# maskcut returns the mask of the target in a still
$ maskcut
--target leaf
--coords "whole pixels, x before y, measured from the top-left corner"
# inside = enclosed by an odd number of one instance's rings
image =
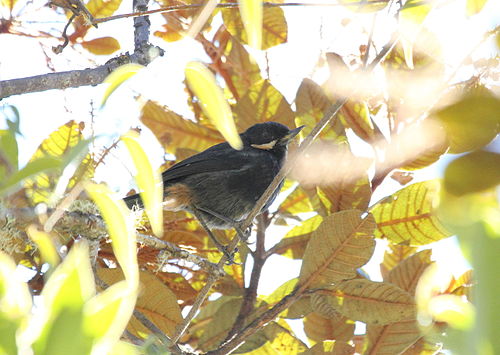
[[[350,210],[336,213],[325,218],[319,227],[314,231],[306,248],[300,273],[300,287],[313,288],[356,277],[356,269],[367,263],[373,252],[375,244],[372,234],[375,228],[374,218],[369,214],[362,218],[362,211]]]
[[[389,2],[388,0],[383,1],[375,0],[369,0],[361,2],[357,0],[342,0],[338,1],[351,11],[363,13],[368,12],[374,12],[379,11],[385,8]],[[353,6],[349,4],[354,3]]]
[[[90,0],[86,5],[86,7],[91,14],[96,18],[105,17],[111,16],[119,7],[121,3],[121,0]]]
[[[225,338],[230,329],[234,323],[242,303],[242,298],[229,298],[224,300],[210,318],[210,327],[205,327],[204,331],[199,340],[199,345],[202,350],[206,350],[215,349]],[[201,313],[199,318],[203,319]]]
[[[301,354],[304,355],[322,355],[326,354],[335,355],[354,355],[356,349],[352,345],[345,343],[337,341],[323,341],[325,342],[315,344],[313,347]]]
[[[500,131],[500,99],[496,98],[488,91],[483,88],[479,88],[465,94],[460,100],[434,113],[433,117],[439,121],[444,127],[447,134],[450,145],[449,153],[461,153],[481,148],[489,143]]]
[[[105,105],[111,94],[126,81],[139,72],[144,66],[134,63],[128,63],[121,66],[117,68],[106,77],[103,83],[107,85],[106,89],[103,95],[101,102],[101,108]]]
[[[88,245],[84,240],[74,245],[65,259],[54,271],[46,283],[41,294],[41,303],[44,311],[39,313],[39,318],[33,321],[42,329],[35,330],[34,334],[39,334],[32,346],[35,354],[65,354],[70,347],[73,354],[89,354],[93,340],[90,335],[83,333],[83,307],[85,302],[95,294],[94,280],[88,252]]]
[[[413,68],[413,59],[412,46],[420,30],[420,27],[423,22],[432,8],[432,4],[430,2],[418,0],[408,0],[401,9],[399,13],[400,30],[402,35],[402,41],[406,64],[411,68]]]
[[[330,318],[316,312],[312,312],[304,318],[304,330],[309,339],[311,339],[316,342],[321,342],[327,340],[336,340],[347,341],[351,340],[354,335],[355,323],[342,316],[338,313],[336,317]]]
[[[441,343],[436,344],[429,341],[422,337],[418,341],[402,354],[403,355],[432,355],[439,354],[438,350],[439,352],[443,347]]]
[[[109,55],[120,49],[120,44],[115,38],[111,37],[102,37],[91,40],[81,42],[82,47],[94,54],[99,55]]]
[[[237,126],[240,130],[244,130],[257,123],[272,121],[282,123],[288,127],[292,127],[294,123],[294,114],[289,104],[280,92],[267,80],[263,80],[248,88],[247,93],[237,102],[233,108],[233,112],[235,116]]]
[[[487,151],[481,150],[466,154],[450,162],[446,168],[444,176],[444,186],[447,191],[456,196],[460,196],[478,192],[493,188],[500,184],[500,154]]]
[[[408,246],[403,244],[395,244],[389,243],[388,247],[385,251],[383,260],[380,266],[382,276],[384,280],[385,280],[389,272],[401,262],[412,255],[417,252],[417,247]]]
[[[349,100],[340,108],[339,114],[340,118],[346,122],[346,126],[350,128],[362,139],[367,142],[371,142],[375,138],[375,133],[373,124],[370,118],[369,110],[367,104],[363,102],[357,102]]]
[[[299,354],[308,348],[304,343],[297,338],[289,328],[285,321],[281,320],[277,322],[271,322],[265,326],[257,333],[245,340],[245,342],[241,347],[237,349],[236,353],[247,353],[251,352],[253,355],[280,354]]]
[[[180,116],[168,109],[160,106],[152,101],[147,101],[142,109],[141,120],[155,135],[158,140],[163,146],[168,153],[175,155],[177,149],[182,148],[189,148],[198,151],[204,150],[215,144],[222,142],[222,138],[218,132],[212,129],[199,125]]]
[[[262,14],[262,51],[287,41],[287,24],[283,9],[276,7],[264,7]],[[229,32],[241,42],[249,43],[247,32],[240,15],[238,9],[225,8],[227,9],[221,9],[224,24]]]
[[[411,246],[416,246],[425,245],[442,239],[451,236],[450,232],[446,230],[436,215],[436,205],[439,197],[440,185],[439,181],[435,180],[430,180],[410,185],[378,203],[372,207],[371,212],[375,218],[378,227],[375,233],[375,237],[380,238],[386,238],[393,243],[405,243]]]
[[[111,190],[104,185],[93,184],[89,184],[85,187],[87,192],[97,205],[106,224],[111,238],[114,253],[132,290],[137,290],[139,273],[137,259],[136,235],[130,210],[126,206],[124,201],[115,197]]]
[[[136,173],[134,177],[141,192],[141,198],[144,203],[146,214],[147,214],[152,228],[155,235],[161,237],[163,234],[163,209],[162,205],[163,199],[163,186],[160,172],[153,170],[151,163],[147,155],[138,142],[138,133],[134,131],[130,131],[121,138],[127,148],[132,158],[136,171]]]
[[[320,86],[310,79],[306,78],[302,82],[298,88],[295,100],[296,110],[297,118],[296,116],[295,122],[297,126],[305,125],[304,129],[300,133],[302,137],[307,136],[312,130],[312,129],[323,117],[332,104],[332,102],[328,97]],[[334,120],[334,125],[333,127],[329,125],[324,128],[319,135],[320,139],[336,142],[341,142],[345,141],[345,130],[340,120]]]
[[[367,354],[393,354],[400,353],[416,342],[422,335],[419,326],[415,320],[407,320],[382,326],[376,325],[369,325],[367,329],[367,334],[369,341],[369,345]],[[385,280],[397,286],[413,295],[415,294],[417,284],[426,268],[432,263],[430,259],[432,250],[428,249],[419,252],[405,259],[390,271]]]
[[[12,13],[12,11],[18,0],[1,0],[1,6],[9,10],[9,13]]]
[[[352,280],[342,281],[335,285],[334,289],[329,294],[333,297],[329,297],[330,303],[338,312],[350,319],[364,322],[370,324],[377,324],[382,325],[407,320],[414,320],[416,317],[416,308],[414,299],[409,293],[390,283],[375,282],[364,279],[354,279]]]
[[[26,232],[31,239],[35,242],[39,250],[42,257],[43,262],[49,263],[52,268],[56,267],[59,263],[60,259],[59,255],[52,241],[51,236],[47,233],[38,229],[36,225],[29,225],[26,230]]]
[[[60,159],[49,157],[42,157],[30,162],[26,166],[16,173],[12,175],[1,183],[0,188],[0,194],[12,193],[24,180],[29,178],[33,179],[37,175],[43,173],[47,173],[56,170],[61,167],[61,163]]]
[[[31,295],[28,288],[27,283],[23,282],[19,278],[14,261],[4,253],[0,251],[0,329],[2,329],[2,336],[0,336],[0,352],[7,354],[18,354],[16,342],[16,333],[23,322],[28,315],[32,307]]]
[[[16,138],[16,132],[12,130],[0,130],[0,153],[1,163],[0,168],[3,164],[5,170],[4,174],[8,173],[12,174],[18,170],[18,146]]]
[[[297,186],[292,193],[288,195],[284,202],[280,204],[279,211],[281,213],[287,213],[293,215],[300,213],[308,212],[312,212],[313,208],[309,200],[308,196],[300,186]]]
[[[465,295],[470,302],[471,298],[471,295],[474,284],[472,270],[468,270],[457,279],[453,278],[448,287],[447,293],[451,293],[460,296]]]
[[[186,66],[185,71],[186,79],[189,86],[198,98],[201,104],[203,111],[217,129],[233,148],[239,150],[243,149],[243,144],[236,128],[230,106],[224,96],[223,92],[217,84],[215,77],[207,67],[198,62],[189,62]]]
[[[31,163],[41,158],[47,158],[63,159],[70,155],[73,149],[79,147],[78,145],[83,139],[84,122],[77,123],[72,120],[61,126],[42,142],[30,160]],[[35,178],[26,180],[25,184],[27,196],[33,205],[43,202],[47,202],[52,192],[55,188],[60,178],[53,174],[41,173]],[[89,178],[93,175],[94,167],[91,157],[87,155],[83,163],[80,164],[67,184],[67,188],[71,188],[79,181],[85,178]],[[52,166],[53,162],[48,164]],[[38,165],[35,170],[38,170]]]
[[[263,8],[262,0],[239,0],[239,8],[241,17],[244,27],[246,33],[248,38],[248,44],[255,49],[260,50],[262,43]]]
[[[273,247],[274,252],[293,259],[302,259],[306,246],[310,239],[311,233],[319,227],[323,220],[322,216],[316,215],[290,230],[280,242]]]
[[[226,62],[222,64],[223,72],[220,73],[224,77],[227,86],[231,91],[237,100],[246,94],[249,88],[263,80],[261,74],[261,70],[254,60],[246,50],[244,46],[232,36],[228,35],[228,39],[224,51]],[[225,71],[228,75],[223,75]]]
[[[466,3],[466,14],[467,16],[471,16],[480,13],[483,8],[487,1],[488,0],[467,0]]]
[[[372,194],[370,183],[367,175],[362,176],[353,181],[352,178],[346,175],[340,174],[340,181],[337,181],[333,184],[317,187],[318,195],[329,213],[333,213],[350,209],[367,210]]]
[[[140,278],[141,292],[137,300],[136,308],[142,313],[167,335],[172,336],[175,332],[175,327],[182,322],[181,310],[177,302],[177,297],[157,276],[145,271],[140,271]],[[98,274],[107,284],[114,284],[123,279],[123,272],[119,269],[110,269],[98,268]],[[141,333],[146,334],[150,332],[137,318],[132,317],[127,329],[139,337]]]

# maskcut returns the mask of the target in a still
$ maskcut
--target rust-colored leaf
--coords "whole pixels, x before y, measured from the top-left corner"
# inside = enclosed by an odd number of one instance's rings
[[[347,101],[342,107],[339,114],[341,119],[342,119],[346,122],[346,126],[350,128],[362,139],[367,142],[371,142],[373,140],[375,133],[373,124],[370,118],[369,112],[367,104],[363,102],[359,102]]]
[[[142,313],[160,329],[170,336],[174,334],[175,328],[182,320],[181,311],[174,293],[156,276],[148,272],[142,271],[140,277],[141,292],[137,300],[136,309]],[[110,269],[100,268],[97,272],[100,278],[109,285],[113,284],[123,279],[123,274],[121,269]],[[140,336],[138,332],[147,334],[151,332],[138,320],[133,316],[127,328],[133,335]]]
[[[174,154],[178,148],[189,148],[197,151],[201,151],[217,143],[221,143],[223,140],[221,136],[217,131],[197,124],[182,117],[170,110],[157,104],[152,101],[148,101],[143,107],[140,119],[155,135],[167,152]]]
[[[99,55],[107,55],[111,54],[120,49],[120,44],[115,38],[111,37],[102,37],[91,40],[81,42],[81,44],[85,49],[94,54]]]
[[[401,243],[413,246],[425,245],[447,237],[452,236],[450,232],[446,230],[436,215],[436,204],[439,197],[440,183],[436,180],[431,180],[413,184],[397,192],[391,196],[381,201],[372,207],[371,211],[374,216],[378,226],[375,236],[379,238],[387,238],[393,243],[399,244]]]
[[[356,269],[367,263],[373,252],[375,244],[372,234],[375,228],[375,222],[372,215],[362,216],[363,212],[356,210],[349,210],[336,213],[324,218],[320,226],[314,231],[306,248],[299,279],[299,285],[314,288],[333,283],[342,280],[350,279],[356,277]]]

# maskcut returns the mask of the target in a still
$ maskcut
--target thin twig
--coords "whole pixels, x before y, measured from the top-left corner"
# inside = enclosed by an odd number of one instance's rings
[[[93,24],[98,24],[119,19],[149,15],[157,13],[161,13],[181,11],[185,10],[203,8],[207,3],[199,3],[197,4],[177,5],[165,7],[157,9],[126,14],[121,14],[102,18],[98,18],[94,20]],[[337,3],[283,3],[263,2],[263,7],[327,7],[346,6],[345,4]],[[240,5],[236,3],[219,3],[216,8],[236,8]],[[367,1],[358,1],[360,2],[349,3],[349,6],[363,6],[367,5]],[[386,0],[381,0],[368,3],[371,5],[379,3],[386,3]]]

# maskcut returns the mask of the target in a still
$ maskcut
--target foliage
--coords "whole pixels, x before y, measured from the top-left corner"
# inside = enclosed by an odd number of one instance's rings
[[[195,39],[206,53],[207,63],[191,62],[184,73],[191,118],[152,100],[138,98],[140,123],[151,131],[168,154],[164,168],[226,139],[238,147],[241,143],[235,133],[263,121],[278,121],[290,127],[306,125],[301,138],[309,134],[339,97],[349,97],[337,116],[328,122],[309,149],[296,157],[297,147],[292,147],[290,157],[296,162],[284,187],[280,206],[258,216],[255,230],[256,245],[240,244],[235,265],[224,265],[223,258],[194,217],[185,212],[162,212],[159,200],[162,194],[160,178],[133,132],[121,136],[136,169],[135,178],[145,205],[145,212],[129,211],[108,187],[92,182],[95,170],[105,161],[109,149],[102,148],[91,133],[86,139],[85,123],[72,120],[59,127],[42,142],[27,164],[20,164],[19,154],[21,118],[14,106],[4,112],[6,128],[0,131],[0,215],[6,222],[0,229],[0,353],[66,354],[152,354],[186,351],[265,354],[435,354],[443,347],[464,354],[500,352],[500,341],[495,332],[500,326],[498,267],[500,208],[498,198],[500,155],[491,144],[500,131],[500,100],[494,71],[479,65],[469,79],[453,86],[445,79],[437,42],[422,26],[434,7],[428,2],[407,0],[397,9],[402,42],[390,48],[380,68],[388,85],[368,91],[362,84],[371,80],[364,57],[373,59],[369,48],[346,56],[328,53],[330,77],[322,86],[304,77],[291,104],[250,54],[246,44],[265,50],[288,42],[288,27],[283,8],[262,6],[262,2],[241,1],[242,13],[232,7],[218,8],[223,24],[218,29],[212,16]],[[90,15],[75,17],[68,37],[69,45],[97,55],[109,55],[122,46],[117,38],[105,35],[91,40],[91,19],[113,15],[122,1],[89,0],[85,5]],[[455,235],[473,269],[456,278],[442,273],[433,261],[431,244]],[[388,186],[390,172],[419,170],[450,159],[449,154],[463,154],[447,164],[443,179],[428,179],[411,184],[400,178],[403,187],[375,202],[375,193]],[[265,296],[259,293],[263,267],[272,257],[287,265],[282,256],[301,263],[300,272]],[[168,42],[180,40],[195,18],[195,7],[163,13],[162,30],[153,35]],[[27,35],[24,22],[16,20],[29,5],[13,0],[1,2],[2,10],[9,14],[1,23],[2,33]],[[110,76],[102,105],[127,78],[149,68],[128,64]],[[340,2],[352,12],[380,12],[393,1]],[[372,260],[376,248],[385,248],[379,280],[362,268]],[[469,17],[481,12],[486,0],[468,0],[464,9]],[[427,85],[432,78],[437,82],[421,100],[415,100],[417,85]],[[354,153],[360,145],[368,146],[374,158],[364,159]],[[235,237],[235,231],[214,231],[226,245]],[[159,6],[192,5],[191,1],[161,0]],[[71,218],[84,218],[85,229],[65,224]],[[75,8],[69,3],[56,1],[68,18]],[[33,275],[27,283],[16,276],[19,270],[31,270]],[[283,231],[285,235],[268,248],[264,241]],[[435,57],[422,50],[421,41],[435,50]],[[304,329],[306,340],[297,333],[298,321]],[[367,327],[361,335],[356,329],[356,321]],[[192,306],[194,320],[185,315]]]

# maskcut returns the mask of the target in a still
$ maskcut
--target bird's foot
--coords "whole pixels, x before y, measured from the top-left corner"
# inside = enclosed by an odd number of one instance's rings
[[[251,244],[253,243],[248,243],[248,240],[251,234],[252,229],[252,225],[245,229],[245,231],[243,231],[239,225],[237,225],[234,227],[241,241],[247,243],[247,244]]]
[[[225,263],[227,265],[242,265],[242,263],[239,263],[234,260],[234,257],[237,252],[238,252],[238,248],[236,248],[230,253],[227,247],[225,246],[223,246],[221,251],[222,251],[226,258],[227,259]]]

